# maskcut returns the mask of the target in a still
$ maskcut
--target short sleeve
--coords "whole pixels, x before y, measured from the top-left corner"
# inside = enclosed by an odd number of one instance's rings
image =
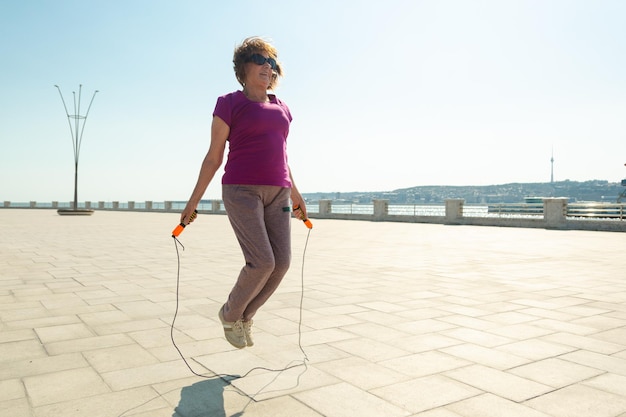
[[[291,121],[292,123],[293,119],[288,106],[283,102],[280,99],[276,98],[277,103],[279,104],[284,111],[290,123]]]
[[[226,95],[218,97],[216,105],[212,116],[217,116],[221,118],[228,126],[231,126],[232,118],[232,102],[231,95]]]

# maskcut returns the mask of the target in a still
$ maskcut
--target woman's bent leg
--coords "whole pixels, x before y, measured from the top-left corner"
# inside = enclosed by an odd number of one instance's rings
[[[289,203],[290,189],[286,188],[282,188],[276,193],[268,196],[265,211],[265,222],[267,233],[272,249],[274,261],[274,268],[261,290],[250,302],[244,312],[243,317],[244,321],[251,320],[259,309],[270,297],[275,292],[289,268],[291,260],[291,232],[290,228],[291,222],[290,208]]]
[[[274,292],[287,270],[290,256],[290,213],[282,209],[289,206],[289,190],[278,187],[223,185],[223,199],[229,219],[243,252],[246,264],[242,269],[223,309],[224,318],[228,321],[243,319],[250,320],[256,311],[269,297]]]

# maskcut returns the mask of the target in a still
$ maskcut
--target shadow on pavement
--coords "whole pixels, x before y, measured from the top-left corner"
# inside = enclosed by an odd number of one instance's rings
[[[181,390],[181,397],[179,403],[175,409],[172,417],[227,417],[225,412],[224,403],[224,388],[231,385],[226,379],[216,378],[203,381],[196,383]],[[244,414],[241,412],[228,417],[238,417]]]

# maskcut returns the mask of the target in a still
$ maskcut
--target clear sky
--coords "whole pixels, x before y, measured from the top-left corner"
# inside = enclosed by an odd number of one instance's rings
[[[232,68],[232,50],[243,39],[254,34],[272,39],[287,73],[275,93],[289,105],[294,117],[289,138],[290,165],[301,192],[385,191],[419,185],[484,185],[517,182],[549,182],[551,154],[554,150],[554,180],[606,180],[618,183],[626,174],[626,0],[330,0],[304,1],[111,0],[5,0],[0,2],[0,201],[71,201],[73,197],[73,151],[67,119],[55,84],[59,85],[72,112],[72,92],[83,84],[82,114],[94,91],[98,90],[84,132],[79,165],[79,201],[187,200],[210,142],[211,116],[217,96],[239,89]],[[204,198],[220,198],[220,171]]]

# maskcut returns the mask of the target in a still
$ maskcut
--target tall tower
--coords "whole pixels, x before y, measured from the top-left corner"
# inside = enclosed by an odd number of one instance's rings
[[[554,181],[554,162],[553,149],[552,147],[551,160],[550,158],[551,166],[551,178],[550,182],[553,183]]]

